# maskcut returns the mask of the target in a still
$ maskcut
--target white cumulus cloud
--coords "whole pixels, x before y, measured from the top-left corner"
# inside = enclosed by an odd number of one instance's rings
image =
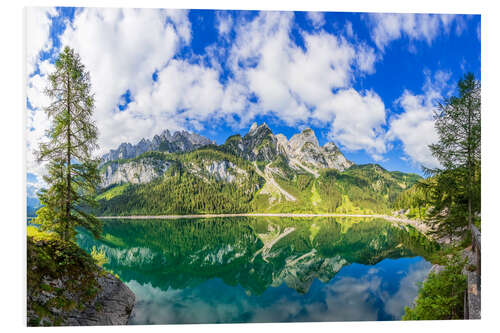
[[[371,37],[379,49],[383,51],[388,44],[392,41],[405,37],[410,40],[425,41],[429,46],[441,31],[449,32],[450,26],[456,18],[456,15],[442,14],[391,14],[375,13],[369,15],[369,20],[372,26]]]
[[[404,153],[415,163],[430,168],[439,167],[439,162],[432,155],[428,147],[429,145],[437,142],[439,138],[434,126],[434,120],[433,115],[437,108],[437,104],[448,92],[448,81],[450,78],[450,74],[442,71],[437,71],[432,79],[428,73],[426,83],[423,88],[424,92],[421,94],[414,94],[406,89],[396,103],[404,110],[401,114],[393,117],[390,121],[390,128],[387,134],[388,140],[398,140],[402,141]]]
[[[216,13],[217,23],[217,29],[220,36],[227,37],[228,35],[231,31],[233,27],[233,21],[232,16],[227,14],[223,11],[219,11]]]
[[[46,51],[50,49],[52,45],[49,35],[52,22],[51,19],[59,14],[56,9],[52,7],[31,7],[26,9],[26,45],[27,67],[27,73],[28,75],[32,73],[36,70],[36,65],[39,60],[40,51]]]
[[[326,22],[325,21],[324,13],[320,12],[312,12],[312,11],[306,13],[306,16],[310,21],[316,30],[317,29],[318,29],[325,25]]]
[[[315,125],[326,130],[328,138],[351,150],[364,150],[380,161],[386,151],[386,108],[378,93],[370,89],[358,90],[354,88],[357,77],[374,73],[378,57],[374,49],[364,42],[349,40],[341,34],[331,34],[321,29],[326,18],[318,13],[307,14],[318,29],[311,32],[299,30],[304,44],[299,45],[290,37],[295,15],[290,12],[261,12],[251,19],[244,15],[236,18],[218,13],[215,26],[224,43],[232,41],[228,49],[216,50],[217,44],[207,46],[205,54],[178,53],[193,40],[188,11],[177,10],[85,8],[77,10],[73,21],[68,23],[60,37],[61,45],[74,47],[86,68],[90,72],[96,105],[94,116],[99,128],[100,153],[115,147],[125,141],[134,143],[143,138],[149,138],[165,129],[192,129],[200,131],[221,121],[234,127],[245,127],[258,116],[269,115],[291,126]],[[35,110],[39,110],[50,101],[42,94],[46,75],[54,68],[50,61],[38,61],[34,64],[40,68],[40,73],[31,77],[28,86],[28,99]],[[29,142],[39,142],[48,125],[43,112],[31,112],[28,126],[35,128],[29,136]],[[50,48],[50,42],[37,43],[39,49]],[[395,122],[391,138],[399,137]],[[353,36],[352,25],[348,26],[347,36]],[[127,106],[124,100],[124,93],[132,100]],[[119,105],[127,107],[121,111]]]
[[[62,44],[72,46],[80,55],[83,63],[90,72],[96,105],[95,116],[100,132],[99,140],[102,150],[110,149],[123,141],[131,141],[150,136],[155,128],[162,123],[162,119],[155,117],[155,110],[143,109],[138,112],[119,112],[117,105],[120,101],[120,97],[128,91],[133,99],[143,88],[153,86],[152,74],[166,66],[181,46],[191,41],[191,25],[187,16],[187,11],[146,9],[114,9],[86,8],[78,11],[72,23],[67,28],[61,37]],[[163,122],[164,128],[172,128],[169,123]]]
[[[259,98],[250,110],[250,114],[272,114],[291,126],[299,126],[305,123],[312,123],[330,129],[329,137],[349,149],[365,149],[373,154],[386,152],[381,126],[385,123],[385,107],[379,96],[374,91],[358,92],[352,88],[356,74],[373,73],[376,59],[373,49],[364,44],[352,44],[342,37],[324,32],[313,33],[303,32],[304,48],[299,47],[290,38],[290,31],[293,19],[293,13],[261,12],[254,20],[238,24],[237,37],[230,54],[230,61],[237,80],[248,85],[250,91]]]

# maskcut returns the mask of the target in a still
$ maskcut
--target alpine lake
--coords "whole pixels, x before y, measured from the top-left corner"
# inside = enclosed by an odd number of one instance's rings
[[[262,322],[307,322],[326,321],[399,320],[404,313],[405,306],[411,305],[418,292],[418,284],[425,280],[432,266],[427,259],[438,246],[412,227],[380,219],[362,218],[234,217],[193,219],[106,219],[104,223],[102,238],[97,240],[85,231],[79,231],[77,243],[89,253],[94,247],[105,252],[108,259],[105,268],[117,274],[136,295],[136,303],[129,324],[237,323]]]

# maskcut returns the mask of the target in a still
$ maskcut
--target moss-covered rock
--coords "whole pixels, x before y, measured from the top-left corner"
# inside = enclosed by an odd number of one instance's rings
[[[93,258],[74,243],[62,240],[54,234],[39,231],[34,227],[28,227],[27,248],[27,326],[91,325],[126,324],[129,317],[135,301],[135,296],[121,281],[95,264]]]

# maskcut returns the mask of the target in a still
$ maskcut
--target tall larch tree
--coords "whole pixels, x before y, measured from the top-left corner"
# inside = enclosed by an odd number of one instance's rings
[[[459,231],[466,225],[470,231],[475,216],[480,212],[481,146],[481,83],[470,73],[458,82],[458,96],[451,97],[440,104],[435,115],[435,127],[439,136],[439,141],[429,146],[432,153],[439,161],[442,167],[437,169],[427,170],[431,175],[435,176],[435,185],[433,186],[435,211],[440,229],[446,233]],[[447,210],[447,214],[439,214],[442,209]]]
[[[98,130],[92,117],[94,110],[94,97],[91,91],[90,75],[81,62],[79,55],[71,48],[65,47],[55,63],[55,71],[49,75],[49,83],[45,93],[53,102],[44,110],[52,122],[47,134],[48,142],[39,144],[38,161],[48,161],[48,174],[43,177],[49,188],[40,191],[39,198],[43,206],[37,213],[36,223],[40,224],[43,230],[56,232],[65,240],[73,240],[76,234],[75,227],[80,226],[92,232],[95,236],[99,236],[102,224],[96,217],[89,213],[89,207],[96,206],[95,191],[99,182],[98,161],[92,157],[92,153],[98,148],[97,143]]]

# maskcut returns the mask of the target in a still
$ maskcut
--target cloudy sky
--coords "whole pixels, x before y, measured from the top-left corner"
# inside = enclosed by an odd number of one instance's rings
[[[228,136],[236,133],[245,134],[253,122],[266,122],[275,134],[282,133],[289,137],[306,126],[314,129],[321,144],[333,140],[348,158],[358,164],[376,162],[388,169],[421,173],[421,165],[433,167],[438,165],[426,147],[436,139],[432,116],[436,103],[455,93],[456,82],[468,71],[480,78],[480,16],[474,15],[393,14],[184,10],[65,8],[28,8],[26,17],[27,49],[27,146],[28,196],[40,186],[43,165],[36,164],[33,153],[50,125],[42,109],[50,102],[43,93],[48,73],[54,70],[54,62],[63,46],[69,45],[77,51],[90,74],[96,103],[95,116],[99,129],[100,154],[124,142],[136,143],[142,138],[150,138],[166,129],[184,129],[202,134],[222,144]]]

